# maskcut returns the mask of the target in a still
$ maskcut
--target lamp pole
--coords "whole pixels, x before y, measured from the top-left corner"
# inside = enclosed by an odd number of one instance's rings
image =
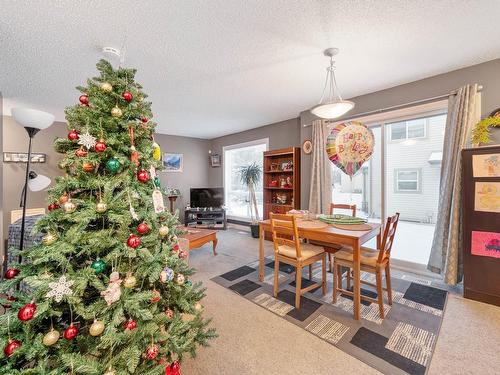
[[[22,201],[22,215],[21,232],[21,236],[20,241],[19,250],[22,251],[24,246],[24,239],[25,225],[26,215],[27,193],[27,187],[31,162],[32,139],[37,133],[41,129],[30,127],[25,127],[29,137],[28,156],[26,170]],[[19,264],[22,260],[22,255],[19,255]]]

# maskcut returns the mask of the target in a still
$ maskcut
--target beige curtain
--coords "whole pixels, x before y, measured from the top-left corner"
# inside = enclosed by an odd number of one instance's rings
[[[331,174],[331,166],[326,152],[327,128],[326,124],[321,120],[314,120],[312,126],[312,140],[313,150],[312,154],[311,177],[309,204],[309,211],[316,214],[323,213],[328,213],[331,200],[332,191]]]
[[[462,195],[461,172],[462,167],[461,150],[470,147],[470,136],[472,128],[480,119],[480,112],[481,96],[478,90],[478,85],[468,85],[460,88],[456,94],[451,94],[449,98],[447,120],[445,133],[441,171],[440,194],[437,220],[430,257],[428,264],[428,269],[442,275],[446,283],[454,285],[461,281],[463,274],[462,236],[461,223],[461,205]]]

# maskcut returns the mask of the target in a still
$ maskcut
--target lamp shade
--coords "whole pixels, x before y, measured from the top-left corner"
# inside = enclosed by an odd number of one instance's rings
[[[35,192],[43,190],[49,186],[51,182],[51,179],[46,176],[37,174],[33,171],[30,171],[29,176],[28,183],[28,187],[30,190]]]
[[[332,119],[340,117],[349,111],[354,107],[354,103],[351,101],[343,100],[339,100],[333,102],[322,104],[316,106],[311,109],[311,113],[321,118]]]
[[[41,130],[49,127],[55,120],[55,116],[49,113],[33,109],[23,108],[12,108],[11,112],[14,119],[25,128],[33,128]]]

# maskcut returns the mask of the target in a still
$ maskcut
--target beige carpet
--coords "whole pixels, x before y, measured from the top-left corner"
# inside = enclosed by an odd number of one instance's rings
[[[213,341],[210,348],[199,348],[197,358],[185,360],[182,367],[182,375],[231,374],[283,375],[288,374],[335,374],[344,372],[358,374],[377,374],[378,372],[356,359],[298,327],[246,300],[208,279],[255,260],[258,255],[258,241],[251,238],[248,233],[232,229],[219,233],[218,256],[213,257],[210,244],[191,252],[190,263],[199,270],[194,279],[203,281],[208,290],[204,302],[206,315],[213,317],[213,325],[219,333],[219,338]],[[497,353],[500,340],[500,308],[467,300],[455,295],[450,295],[436,349],[430,367],[429,374],[497,374],[500,367],[500,357]],[[271,243],[266,244],[266,253],[271,254]]]

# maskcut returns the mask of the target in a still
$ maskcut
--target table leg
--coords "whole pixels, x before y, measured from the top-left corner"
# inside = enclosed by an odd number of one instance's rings
[[[259,226],[259,279],[261,282],[264,281],[264,239],[265,233],[262,227],[263,226]]]
[[[217,255],[216,248],[218,243],[218,239],[215,237],[212,242],[213,246],[213,255],[215,256]]]
[[[359,320],[360,316],[360,305],[361,301],[360,294],[360,246],[359,241],[356,241],[353,247],[353,264],[354,268],[353,271],[354,273],[353,288],[354,297],[353,302],[353,312],[355,320]]]

